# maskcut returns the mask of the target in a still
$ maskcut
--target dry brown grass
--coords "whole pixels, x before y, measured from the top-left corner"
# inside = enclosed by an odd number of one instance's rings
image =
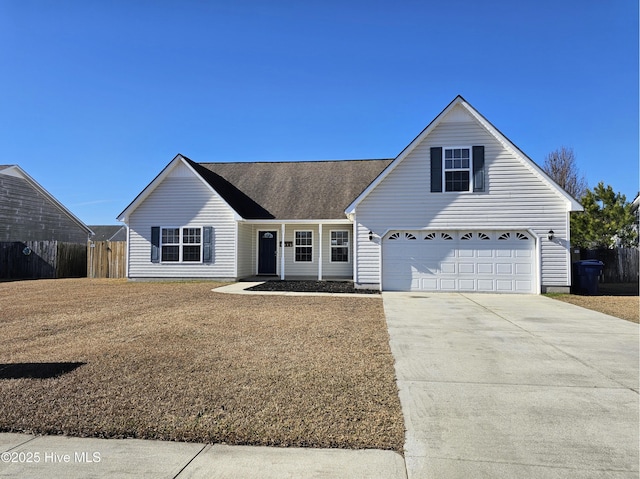
[[[606,284],[600,285],[599,290],[600,295],[594,296],[588,296],[568,294],[549,295],[556,299],[610,315],[636,323],[640,323],[640,300],[638,296],[638,284]]]
[[[381,299],[226,295],[212,292],[213,283],[129,283],[124,281],[79,279],[0,283],[0,363],[82,362],[87,364],[58,377],[47,379],[0,379],[0,430],[84,436],[148,438],[234,444],[388,449],[402,451],[404,430]]]

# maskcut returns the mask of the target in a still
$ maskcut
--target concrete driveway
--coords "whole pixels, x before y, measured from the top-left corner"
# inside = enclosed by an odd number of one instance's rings
[[[638,478],[639,450],[639,351],[639,330],[636,324],[540,296],[529,295],[382,293],[406,427],[405,459],[409,478]]]

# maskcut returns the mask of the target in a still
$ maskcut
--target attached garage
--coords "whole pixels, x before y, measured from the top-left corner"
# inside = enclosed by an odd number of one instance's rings
[[[537,293],[536,245],[535,239],[528,231],[451,231],[400,230],[389,232],[382,240],[382,289],[389,291],[450,291],[517,293]]]

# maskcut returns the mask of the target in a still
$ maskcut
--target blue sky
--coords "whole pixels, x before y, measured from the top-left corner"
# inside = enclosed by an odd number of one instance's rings
[[[178,152],[200,162],[393,158],[459,93],[539,165],[549,152],[565,145],[574,149],[579,167],[592,188],[601,180],[632,200],[638,190],[638,2],[634,0],[414,1],[334,1],[67,1],[1,0],[0,5],[0,124],[1,164],[18,164],[87,224],[116,224],[115,218]]]

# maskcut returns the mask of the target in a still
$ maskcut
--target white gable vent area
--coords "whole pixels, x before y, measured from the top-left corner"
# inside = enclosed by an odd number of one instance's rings
[[[536,293],[535,238],[527,231],[445,231],[403,230],[390,232],[383,238],[382,255],[382,290],[390,291],[490,292],[505,293]]]

